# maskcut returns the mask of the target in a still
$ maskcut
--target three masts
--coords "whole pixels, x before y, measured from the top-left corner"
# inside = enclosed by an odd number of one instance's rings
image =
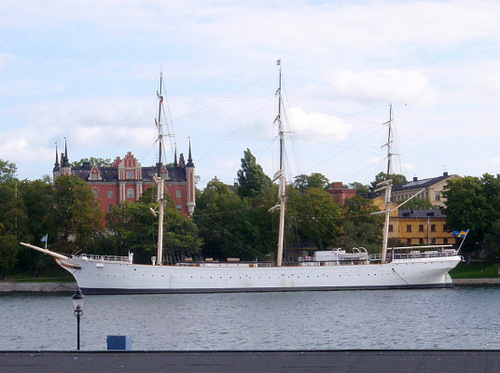
[[[158,129],[159,154],[158,171],[156,176],[158,211],[154,211],[158,216],[158,235],[157,254],[151,265],[133,264],[132,255],[124,257],[113,257],[84,254],[68,256],[25,243],[23,245],[53,256],[58,264],[74,276],[80,288],[87,293],[158,293],[181,292],[274,291],[364,289],[426,287],[443,287],[453,285],[449,273],[462,259],[451,245],[411,247],[388,249],[387,242],[390,212],[390,202],[392,183],[390,179],[380,184],[379,189],[385,191],[385,219],[381,255],[376,259],[370,258],[365,248],[354,248],[352,252],[340,249],[315,252],[312,256],[303,256],[296,266],[283,266],[283,255],[287,196],[284,163],[285,132],[281,118],[282,110],[282,78],[281,63],[278,59],[279,73],[278,96],[278,114],[274,122],[278,125],[280,148],[280,166],[273,179],[279,183],[278,203],[268,211],[279,210],[280,216],[275,267],[259,263],[179,263],[175,265],[163,265],[164,185],[161,175],[163,143],[162,113],[163,107],[163,81],[161,75],[158,94],[158,117],[155,122]],[[392,107],[389,124],[388,151],[388,174],[390,176]]]

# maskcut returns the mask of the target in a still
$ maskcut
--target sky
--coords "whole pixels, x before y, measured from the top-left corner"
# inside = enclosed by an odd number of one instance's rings
[[[394,172],[421,179],[439,176],[444,172],[466,176],[500,173],[500,3],[496,1],[418,1],[254,0],[250,1],[210,0],[119,0],[60,1],[19,0],[1,2],[0,11],[0,159],[16,163],[19,179],[37,180],[52,173],[57,146],[60,154],[66,138],[70,162],[92,157],[115,160],[131,151],[145,167],[157,163],[156,126],[158,77],[162,73],[166,90],[164,130],[168,135],[164,159],[172,161],[175,148],[186,155],[190,141],[200,189],[215,177],[229,184],[234,183],[245,149],[249,149],[271,178],[278,167],[277,90],[280,58],[283,77],[283,121],[286,133],[286,170],[289,180],[300,174],[322,173],[331,181],[371,183],[377,173],[386,170],[387,123],[392,104],[394,133]]]

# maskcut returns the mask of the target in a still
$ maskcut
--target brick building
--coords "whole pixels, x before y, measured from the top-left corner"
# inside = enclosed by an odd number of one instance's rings
[[[60,162],[56,148],[56,158],[53,170],[53,180],[62,175],[75,175],[82,179],[90,185],[95,197],[99,202],[100,208],[106,213],[114,206],[125,201],[133,202],[138,200],[141,194],[151,187],[155,185],[154,176],[158,171],[158,167],[142,167],[140,163],[130,151],[123,158],[117,157],[110,167],[99,167],[85,164],[81,167],[72,167],[68,157],[67,144],[65,144],[65,152],[61,153]],[[186,162],[182,153],[177,162],[177,154],[171,167],[162,165],[160,175],[165,181],[165,189],[172,199],[177,209],[185,216],[191,216],[195,206],[195,168],[191,154],[191,145],[189,145],[189,154]]]
[[[357,190],[355,189],[346,188],[344,187],[342,182],[332,182],[331,187],[327,189],[327,192],[333,195],[335,202],[341,206],[345,204],[346,199],[352,198],[357,195]]]

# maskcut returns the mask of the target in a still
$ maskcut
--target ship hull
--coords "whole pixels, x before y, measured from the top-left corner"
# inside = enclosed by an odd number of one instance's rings
[[[305,291],[364,289],[417,288],[446,287],[453,285],[448,272],[461,261],[460,255],[451,257],[423,258],[404,260],[397,260],[384,264],[339,265],[325,266],[248,267],[160,266],[98,261],[79,258],[57,259],[58,263],[75,277],[79,287],[85,294],[164,293],[237,292]]]

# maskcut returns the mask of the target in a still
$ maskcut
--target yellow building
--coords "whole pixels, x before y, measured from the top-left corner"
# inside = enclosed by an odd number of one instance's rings
[[[443,196],[443,190],[449,180],[460,178],[460,176],[455,174],[449,175],[448,172],[444,172],[442,176],[419,180],[415,176],[413,180],[404,184],[395,185],[392,190],[392,202],[401,203],[417,193],[423,189],[423,191],[415,198],[421,198],[429,201],[433,206],[440,207],[444,207],[446,200]]]
[[[446,230],[446,218],[441,209],[425,210],[411,210],[399,209],[393,201],[391,207],[389,230],[389,238],[397,239],[406,245],[450,244],[456,244],[457,239],[453,235],[453,233]],[[373,201],[376,206],[382,210],[385,209],[384,199],[381,197],[377,197]]]

